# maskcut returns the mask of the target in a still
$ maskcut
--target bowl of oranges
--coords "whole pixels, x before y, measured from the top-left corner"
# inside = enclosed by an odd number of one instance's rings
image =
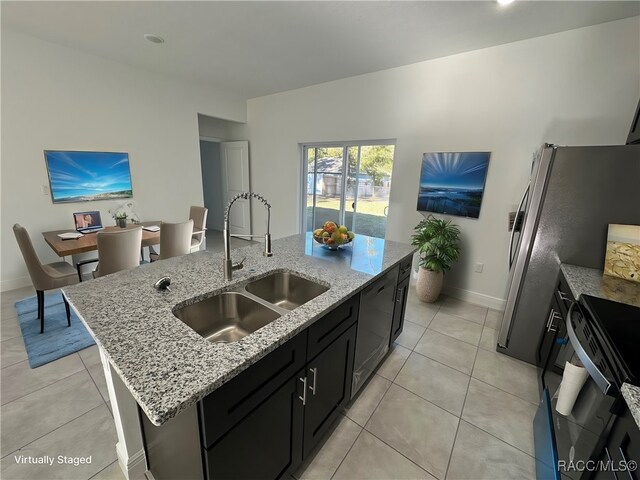
[[[314,240],[331,250],[337,250],[342,246],[351,243],[356,235],[353,232],[348,230],[346,226],[337,224],[331,221],[324,222],[323,228],[316,229],[313,233]]]

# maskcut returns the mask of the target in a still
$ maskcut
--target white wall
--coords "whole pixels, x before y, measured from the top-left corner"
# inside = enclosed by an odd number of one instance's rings
[[[30,283],[11,228],[18,221],[29,230],[42,262],[56,261],[57,257],[44,242],[39,232],[73,227],[71,213],[78,210],[100,209],[106,224],[113,224],[107,210],[118,203],[108,201],[53,205],[49,196],[42,195],[40,186],[49,184],[42,150],[53,149],[122,151],[129,152],[135,208],[141,219],[186,220],[190,204],[203,204],[199,144],[198,113],[243,122],[246,118],[246,102],[230,93],[160,76],[13,32],[2,28],[2,157],[1,280],[0,289],[5,290]]]
[[[397,139],[397,144],[386,238],[408,243],[414,226],[423,217],[415,210],[421,159],[424,152],[477,150],[492,151],[492,156],[479,220],[453,217],[463,232],[463,256],[446,280],[449,293],[497,308],[501,306],[507,278],[507,212],[514,210],[527,181],[533,152],[545,141],[563,144],[623,144],[640,94],[640,17],[628,19],[434,60],[250,100],[246,130],[251,146],[252,189],[264,195],[272,204],[273,235],[282,236],[299,232],[301,163],[299,143],[344,140]],[[484,262],[484,273],[473,272],[474,262]],[[260,209],[254,209],[254,224],[261,225]]]

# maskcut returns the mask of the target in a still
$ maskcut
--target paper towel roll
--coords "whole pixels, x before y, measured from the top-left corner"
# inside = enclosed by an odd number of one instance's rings
[[[556,407],[556,411],[562,415],[566,416],[570,415],[578,395],[588,376],[587,370],[582,366],[566,362],[562,380],[559,391]]]

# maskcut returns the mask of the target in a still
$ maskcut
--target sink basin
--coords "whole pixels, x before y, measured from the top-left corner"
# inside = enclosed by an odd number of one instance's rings
[[[248,292],[272,304],[284,309],[291,310],[303,304],[327,291],[328,287],[306,279],[294,274],[286,272],[277,272],[260,279],[248,283],[245,288]]]
[[[234,292],[226,292],[175,310],[173,314],[207,340],[214,342],[221,342],[226,343],[239,340],[280,317],[277,312],[259,303],[244,295]]]

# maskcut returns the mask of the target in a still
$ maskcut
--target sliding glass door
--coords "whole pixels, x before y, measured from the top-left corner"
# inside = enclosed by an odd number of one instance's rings
[[[343,224],[356,233],[377,237],[384,238],[386,227],[394,150],[394,145],[386,142],[379,144],[341,144],[305,145],[303,149],[303,160],[305,171],[304,230],[311,231],[322,227],[325,222],[329,220]]]

